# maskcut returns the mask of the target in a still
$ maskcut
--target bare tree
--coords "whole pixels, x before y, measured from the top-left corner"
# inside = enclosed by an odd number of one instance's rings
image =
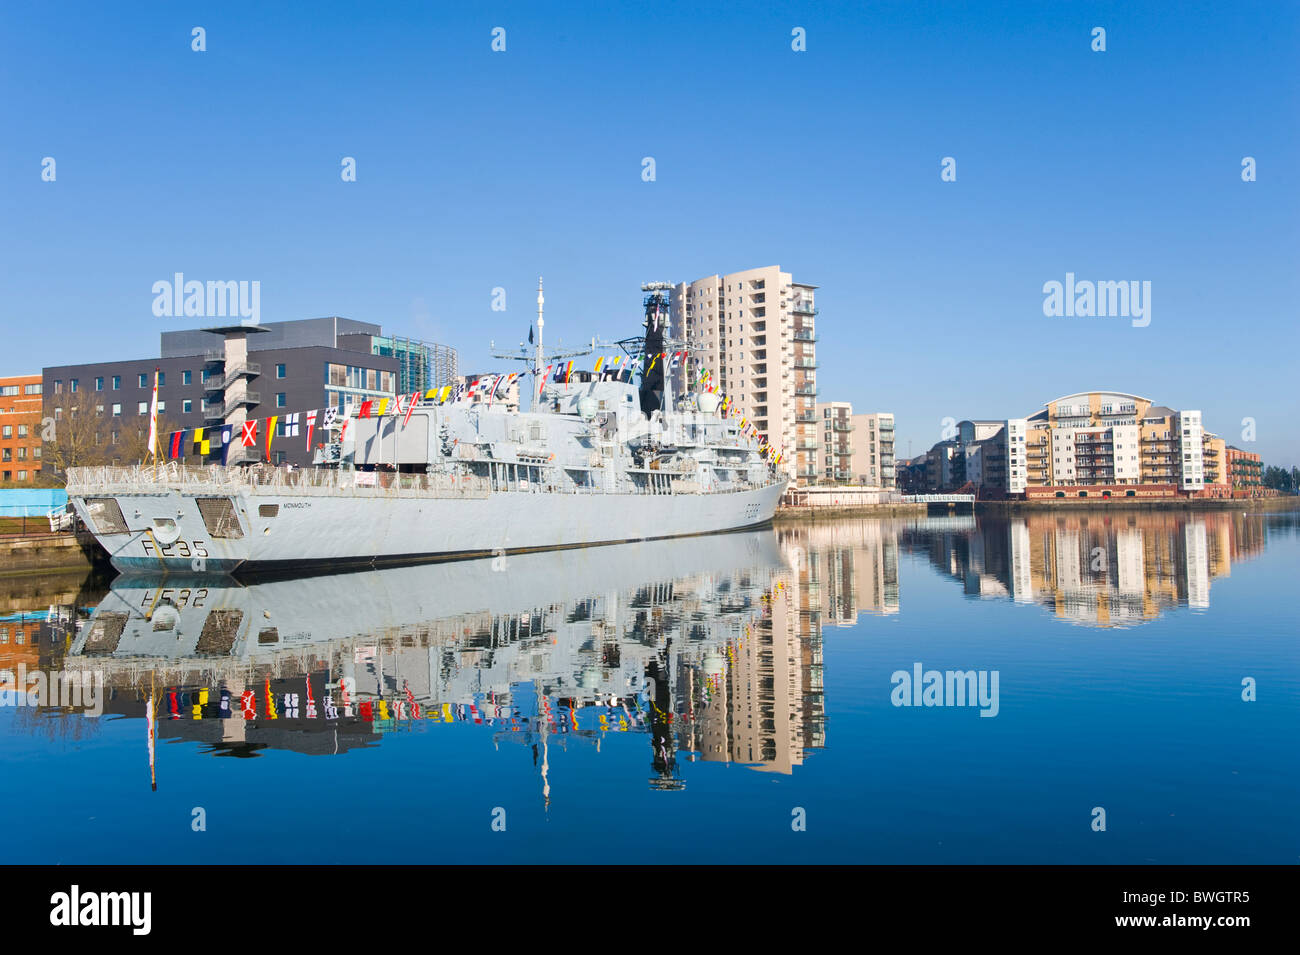
[[[44,472],[65,480],[68,468],[109,464],[126,465],[144,462],[148,455],[149,419],[147,415],[126,416],[107,414],[104,405],[96,403],[93,397],[78,395],[62,400],[54,416],[45,418],[42,428]],[[165,455],[165,443],[168,432],[177,430],[179,426],[160,415],[158,426],[160,451]]]

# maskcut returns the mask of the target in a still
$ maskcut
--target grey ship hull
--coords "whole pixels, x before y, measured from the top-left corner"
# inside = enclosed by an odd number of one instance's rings
[[[398,495],[380,490],[339,494],[327,488],[157,486],[153,488],[89,488],[69,496],[78,514],[95,533],[116,568],[122,573],[272,573],[322,565],[330,567],[376,566],[680,537],[763,526],[772,519],[785,485],[779,482],[760,487],[713,494],[528,493],[510,492],[457,497]],[[228,500],[239,529],[227,528],[227,536],[214,535],[200,510],[198,501]],[[121,509],[119,532],[110,534],[86,502],[111,500]]]

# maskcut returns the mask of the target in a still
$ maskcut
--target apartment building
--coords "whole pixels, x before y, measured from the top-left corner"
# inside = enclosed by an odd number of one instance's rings
[[[816,483],[833,484],[847,484],[855,482],[854,459],[854,418],[851,404],[847,402],[819,402],[814,405],[817,419],[816,437],[810,443],[817,474]]]
[[[1234,446],[1226,446],[1225,457],[1229,482],[1234,491],[1241,490],[1254,492],[1262,488],[1262,460],[1259,454],[1245,451]]]
[[[851,402],[820,402],[815,405],[817,424],[815,443],[811,446],[817,478],[814,483],[839,485],[850,484],[892,490],[896,488],[896,474],[894,454],[894,417],[892,413],[853,414]]]
[[[864,413],[852,415],[853,428],[852,433],[854,451],[851,468],[854,483],[894,490],[897,486],[895,458],[895,426],[893,413]]]
[[[39,375],[0,377],[0,484],[21,484],[30,482],[36,478],[42,465],[41,423],[42,415],[42,381]]]
[[[1132,394],[1096,391],[1069,395],[1046,404],[1043,410],[1027,419],[1027,487],[1130,487],[1136,485],[1171,485],[1178,493],[1198,493],[1227,484],[1226,442],[1204,429],[1200,410],[1177,411]]]
[[[710,371],[716,384],[731,398],[732,406],[783,452],[781,465],[799,484],[815,483],[820,476],[817,452],[818,433],[816,369],[815,286],[797,282],[777,265],[722,275],[714,275],[674,286],[671,309],[673,330],[687,341],[691,354],[686,373],[694,376],[702,369]]]
[[[1225,496],[1229,493],[1226,446],[1222,439],[1205,431],[1199,410],[1177,411],[1131,394],[1101,391],[1074,394],[1049,402],[1035,415],[1021,419],[965,421],[959,425],[957,439],[936,444],[927,455],[924,472],[927,490],[952,489],[967,485],[996,494],[1067,497],[1108,496]]]

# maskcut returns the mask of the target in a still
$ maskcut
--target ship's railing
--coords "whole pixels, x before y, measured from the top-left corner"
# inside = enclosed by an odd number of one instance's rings
[[[157,494],[172,490],[193,493],[230,494],[242,492],[312,496],[364,496],[483,498],[493,493],[584,494],[612,493],[600,485],[582,485],[563,480],[518,480],[517,472],[508,476],[500,462],[490,475],[477,475],[469,472],[424,474],[318,468],[294,469],[260,464],[248,467],[196,466],[173,461],[156,466],[109,466],[68,468],[67,491],[72,496],[110,495],[128,493]],[[637,493],[649,495],[702,493],[677,487],[678,479],[688,478],[684,472],[666,469],[658,472],[665,480],[638,487],[620,485],[614,493]],[[759,489],[775,483],[779,479],[770,477],[760,482],[730,482],[707,493],[735,493]]]
[[[254,493],[290,493],[307,496],[407,496],[477,498],[488,497],[492,485],[487,479],[467,474],[401,474],[386,472],[362,472],[321,468],[294,469],[257,465],[249,467],[189,466],[173,461],[157,466],[69,468],[67,486],[69,495],[136,493],[154,494],[173,489],[189,493],[231,494],[243,491]]]

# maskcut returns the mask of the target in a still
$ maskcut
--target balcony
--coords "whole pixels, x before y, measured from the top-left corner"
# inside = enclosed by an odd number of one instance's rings
[[[790,309],[794,314],[801,315],[816,315],[817,311],[812,302],[804,300],[795,300],[790,304]]]
[[[815,450],[819,447],[819,443],[815,440],[810,440],[804,439],[797,441],[796,446],[797,450],[808,451]]]
[[[803,329],[799,329],[794,332],[793,338],[795,342],[814,343],[818,340],[813,330]]]
[[[801,411],[796,413],[795,418],[796,422],[805,423],[814,423],[818,420],[815,411]]]
[[[803,383],[795,386],[794,393],[797,395],[815,397],[817,393],[816,385],[811,383]]]
[[[836,419],[832,419],[832,427],[834,431],[845,433],[854,431],[855,427],[851,421],[841,421]]]
[[[814,370],[818,368],[818,364],[814,359],[801,358],[794,361],[794,368],[802,370]]]

